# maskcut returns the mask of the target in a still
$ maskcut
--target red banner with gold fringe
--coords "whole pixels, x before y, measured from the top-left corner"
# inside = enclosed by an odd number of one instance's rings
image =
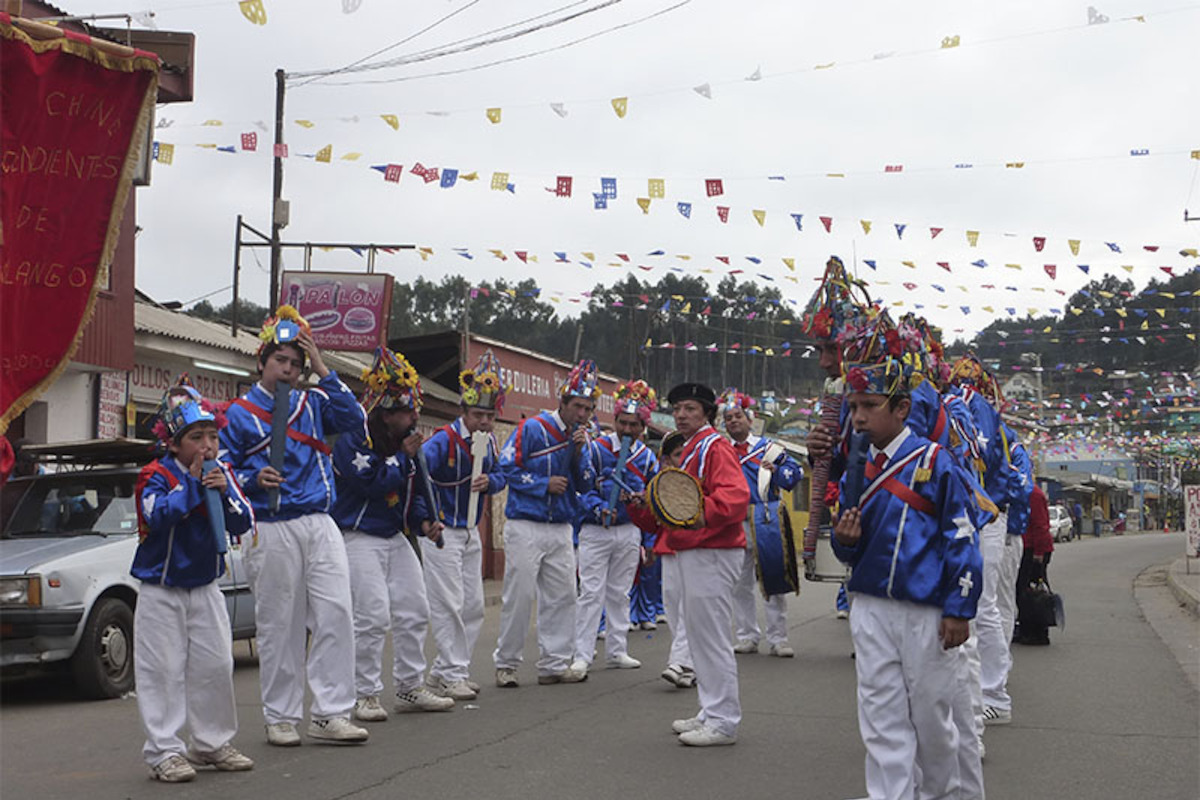
[[[60,375],[77,346],[111,262],[132,178],[156,98],[159,61],[154,54],[121,47],[0,13],[0,236],[0,433]]]

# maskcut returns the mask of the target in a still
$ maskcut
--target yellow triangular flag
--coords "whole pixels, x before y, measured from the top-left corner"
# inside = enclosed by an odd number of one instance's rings
[[[768,347],[765,351],[765,355],[770,356],[776,355],[775,354],[773,348]]]
[[[665,180],[658,178],[648,179],[648,194],[650,198],[665,198]]]
[[[1043,329],[1042,333],[1050,333],[1052,330],[1052,326],[1047,326]]]
[[[673,294],[669,296],[673,300],[680,302],[684,302],[684,297],[679,294]]]
[[[752,211],[754,217],[760,226],[760,227],[764,226],[767,211],[763,210],[756,209]]]
[[[908,260],[900,262],[905,266],[909,267],[911,269],[916,269],[915,262]]]
[[[799,278],[793,275],[784,276],[785,279],[797,284],[798,284]]]
[[[966,236],[970,246],[973,247],[977,246],[977,243],[979,235],[979,231],[966,230]]]
[[[1126,309],[1122,308],[1116,308],[1115,311],[1120,317],[1125,318],[1127,317],[1127,313]]]
[[[1123,269],[1128,273],[1132,273],[1133,269],[1133,265],[1121,265],[1122,270]]]
[[[795,258],[782,258],[783,262],[787,267],[790,271],[794,271],[795,267]]]
[[[1165,317],[1165,310],[1161,308],[1154,308],[1155,311],[1160,317],[1161,318]]]
[[[497,124],[501,122],[502,109],[498,107],[493,107],[486,110],[487,119],[493,124]]]
[[[330,144],[322,148],[316,153],[315,160],[319,162],[329,163],[331,161],[332,151],[332,145]]]
[[[983,305],[982,310],[986,311],[989,313],[994,313],[994,311],[993,307],[989,306],[984,306]]]
[[[315,127],[312,121],[305,119],[298,119],[294,122],[298,125],[307,129]]]
[[[1175,293],[1169,292],[1159,292],[1159,297],[1165,297],[1171,299],[1175,299],[1176,296]]]
[[[1073,255],[1078,255],[1080,243],[1080,240],[1076,239],[1068,239],[1068,244],[1071,251]]]
[[[1187,256],[1195,258],[1200,257],[1200,252],[1195,248],[1187,248],[1180,251],[1181,255]]]
[[[595,257],[594,252],[583,251],[582,254],[589,262],[595,261]]]
[[[1140,327],[1141,330],[1148,330],[1148,323],[1147,321],[1143,321]]]
[[[1007,268],[1017,270],[1021,270],[1022,268],[1020,264],[1012,263],[1008,263],[1004,265]]]
[[[433,249],[429,247],[419,247],[418,252],[422,260],[425,261],[433,254]]]
[[[472,171],[472,172],[465,174],[459,176],[461,180],[470,181],[476,181],[479,177],[477,171]]]
[[[941,49],[947,49],[957,47],[960,45],[960,36],[958,35],[944,37],[941,43]]]
[[[399,122],[397,115],[391,114],[381,114],[380,117],[394,130],[398,130]]]
[[[265,25],[267,21],[266,11],[261,0],[240,0],[239,7],[244,17],[253,24],[260,25]]]
[[[637,203],[642,210],[644,214],[648,214],[651,202],[651,199],[648,197],[637,197]]]
[[[512,298],[516,298],[516,290],[514,289],[507,289],[503,292],[507,294]]]
[[[1196,340],[1196,334],[1191,333],[1187,333],[1189,334],[1186,334],[1186,337],[1192,340]]]
[[[1115,296],[1113,293],[1105,290],[1097,290],[1097,294],[1106,299],[1110,299]]]
[[[689,300],[681,310],[683,314],[690,313],[691,309],[691,304]]]
[[[501,260],[507,260],[507,257],[502,250],[498,249],[489,249],[489,252],[495,257]]]
[[[1074,308],[1070,308],[1068,309],[1073,315],[1078,316],[1083,313],[1082,309]]]
[[[214,143],[199,143],[194,146],[206,149],[216,149],[218,145]]]
[[[685,254],[680,254],[676,255],[677,259],[685,261],[691,260],[692,256]]]
[[[340,160],[356,161],[360,158],[362,154],[358,152],[350,152],[343,155]]]
[[[617,116],[622,119],[626,116],[628,103],[628,97],[619,97],[612,99],[611,104]]]
[[[869,234],[871,230],[872,221],[866,220],[860,220],[860,223],[865,234]]]
[[[1027,310],[1030,316],[1034,316],[1040,314],[1040,309],[1031,307],[1030,306]]]
[[[223,125],[223,121],[215,119],[210,119],[203,122],[202,126],[218,127]]]
[[[531,262],[538,262],[538,258],[536,254],[532,254],[528,255],[527,260]]]

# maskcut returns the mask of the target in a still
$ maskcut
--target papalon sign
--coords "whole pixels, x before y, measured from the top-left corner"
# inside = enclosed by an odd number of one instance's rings
[[[393,279],[392,275],[355,273],[284,271],[281,287],[281,303],[291,304],[309,322],[317,345],[324,349],[356,351],[372,351],[381,344],[385,344],[390,313]]]
[[[158,58],[154,54],[92,41],[89,37],[20,21],[0,12],[0,220],[0,433],[58,377],[76,348],[111,263],[134,170],[157,93]]]

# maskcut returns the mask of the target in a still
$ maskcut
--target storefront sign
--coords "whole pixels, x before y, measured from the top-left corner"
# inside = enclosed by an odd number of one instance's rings
[[[240,397],[253,383],[254,378],[240,378],[230,375],[198,369],[185,362],[174,364],[164,361],[148,361],[138,358],[130,375],[129,383],[132,399],[140,403],[157,406],[166,390],[176,384],[180,374],[186,370],[192,383],[202,396],[214,402],[224,402]]]
[[[1185,520],[1187,547],[1186,556],[1191,557],[1200,557],[1200,485],[1184,485]]]
[[[372,351],[381,344],[385,344],[390,313],[393,279],[391,275],[329,272],[300,272],[284,271],[280,302],[292,305],[310,323],[317,346],[326,349],[356,351]]]
[[[96,437],[102,439],[115,438],[125,435],[127,388],[127,377],[125,373],[113,372],[106,372],[99,375]]]

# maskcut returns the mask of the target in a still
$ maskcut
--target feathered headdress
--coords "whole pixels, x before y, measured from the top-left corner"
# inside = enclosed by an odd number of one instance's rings
[[[598,383],[597,368],[594,361],[587,359],[583,359],[569,373],[565,382],[560,389],[561,398],[580,397],[594,399],[598,398],[601,393]]]
[[[311,334],[311,327],[306,319],[300,315],[295,307],[286,304],[280,306],[273,315],[266,319],[259,334],[260,344],[258,352],[260,355],[268,344],[294,344],[302,331]]]
[[[820,285],[810,299],[800,320],[801,331],[806,335],[819,340],[840,340],[846,328],[861,325],[866,312],[871,303],[863,282],[850,277],[841,259],[831,255]]]
[[[498,414],[502,410],[508,387],[504,385],[498,359],[488,348],[481,356],[474,369],[465,370],[460,374],[459,381],[461,393],[461,401],[464,406],[495,410]]]
[[[649,424],[652,412],[656,406],[657,396],[654,390],[643,379],[620,384],[613,395],[616,401],[614,412],[614,418],[621,413],[634,414],[645,424]]]
[[[726,389],[718,399],[717,408],[718,414],[723,415],[727,410],[739,407],[748,419],[753,420],[755,415],[753,407],[756,403],[754,399],[732,387]]]
[[[202,396],[193,386],[187,373],[182,373],[175,384],[165,392],[156,413],[157,419],[151,430],[161,442],[166,442],[176,439],[190,427],[198,422],[211,422],[219,428],[224,427],[226,421],[224,413],[216,406]]]
[[[362,406],[368,414],[377,407],[385,409],[409,409],[419,411],[422,404],[422,395],[418,373],[411,365],[404,356],[385,347],[376,347],[373,365],[362,372],[362,379],[367,387],[361,400]]]

